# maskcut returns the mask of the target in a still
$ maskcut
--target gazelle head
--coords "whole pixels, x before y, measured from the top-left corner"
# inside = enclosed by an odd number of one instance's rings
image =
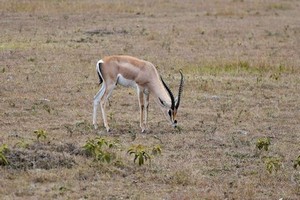
[[[183,79],[183,75],[181,71],[180,72],[181,78],[179,87],[178,96],[175,98],[169,87],[166,84],[162,78],[161,79],[162,82],[169,95],[171,102],[171,104],[166,103],[166,102],[159,99],[163,109],[164,114],[168,121],[170,121],[173,127],[176,127],[177,125],[176,115],[180,104],[181,95],[183,88],[183,84],[184,80]]]

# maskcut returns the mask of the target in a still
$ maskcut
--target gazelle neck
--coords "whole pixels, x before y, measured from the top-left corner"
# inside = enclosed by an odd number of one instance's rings
[[[154,95],[155,101],[162,107],[166,107],[166,103],[168,106],[169,107],[171,107],[172,102],[171,98],[163,84],[159,78],[158,81],[152,86],[154,87],[149,88],[150,92]],[[164,104],[161,103],[164,102]]]

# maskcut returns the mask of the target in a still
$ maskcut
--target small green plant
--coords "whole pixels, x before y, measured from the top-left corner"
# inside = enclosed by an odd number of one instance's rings
[[[41,129],[37,130],[34,131],[34,132],[36,135],[38,141],[40,141],[40,139],[46,139],[47,137],[47,132],[45,130]]]
[[[127,152],[128,153],[131,155],[134,154],[134,163],[135,163],[137,159],[138,161],[139,166],[143,165],[145,162],[145,161],[149,160],[149,162],[151,161],[151,157],[147,151],[145,146],[141,145],[134,145],[132,146],[131,146]]]
[[[149,148],[140,144],[138,145],[132,145],[127,152],[128,154],[133,155],[134,155],[134,164],[137,160],[138,161],[138,165],[140,166],[144,164],[145,164],[146,161],[149,161],[151,164],[151,156],[152,154],[153,156],[160,155],[161,153],[161,147],[158,145],[154,146],[153,148]],[[151,155],[149,154],[150,150],[151,151]]]
[[[294,164],[293,166],[296,170],[299,165],[300,167],[300,154],[297,158],[297,159],[294,160]]]
[[[115,157],[115,154],[109,150],[118,145],[114,142],[111,142],[103,138],[99,137],[98,137],[94,139],[89,139],[83,147],[87,153],[91,154],[94,158],[94,159],[98,161],[110,163]]]
[[[271,143],[270,138],[265,137],[263,138],[259,138],[256,143],[256,146],[259,150],[264,149],[266,151],[268,151],[269,147]]]
[[[267,157],[265,160],[265,165],[266,169],[270,174],[274,171],[276,172],[281,168],[282,162],[281,164],[281,159],[276,157]]]
[[[161,155],[161,149],[160,145],[155,145],[152,149],[152,155],[156,156],[157,155]]]
[[[6,144],[2,144],[0,147],[0,165],[8,165],[9,163],[5,155],[6,152],[10,150],[9,149],[7,145]]]

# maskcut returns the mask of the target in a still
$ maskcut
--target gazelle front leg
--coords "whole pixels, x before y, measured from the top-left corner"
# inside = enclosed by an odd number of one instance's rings
[[[148,91],[144,91],[145,107],[144,116],[145,116],[144,120],[145,128],[147,128],[148,118],[149,101],[149,93]]]
[[[140,114],[140,126],[142,130],[142,132],[145,132],[146,126],[145,128],[144,119],[144,100],[143,89],[141,87],[137,87],[138,98],[139,102]]]

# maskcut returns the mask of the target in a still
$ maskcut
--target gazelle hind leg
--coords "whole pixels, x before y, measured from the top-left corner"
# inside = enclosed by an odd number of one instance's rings
[[[108,133],[110,130],[110,128],[108,124],[106,115],[105,110],[106,103],[112,92],[115,86],[115,83],[111,83],[113,84],[107,84],[107,86],[103,95],[101,99],[100,100],[100,106],[102,114],[102,118],[103,118],[104,125]]]
[[[98,127],[97,122],[97,112],[98,106],[103,95],[105,91],[105,84],[103,84],[99,91],[97,93],[94,97],[94,101],[93,116],[93,124],[95,129],[99,128]]]

